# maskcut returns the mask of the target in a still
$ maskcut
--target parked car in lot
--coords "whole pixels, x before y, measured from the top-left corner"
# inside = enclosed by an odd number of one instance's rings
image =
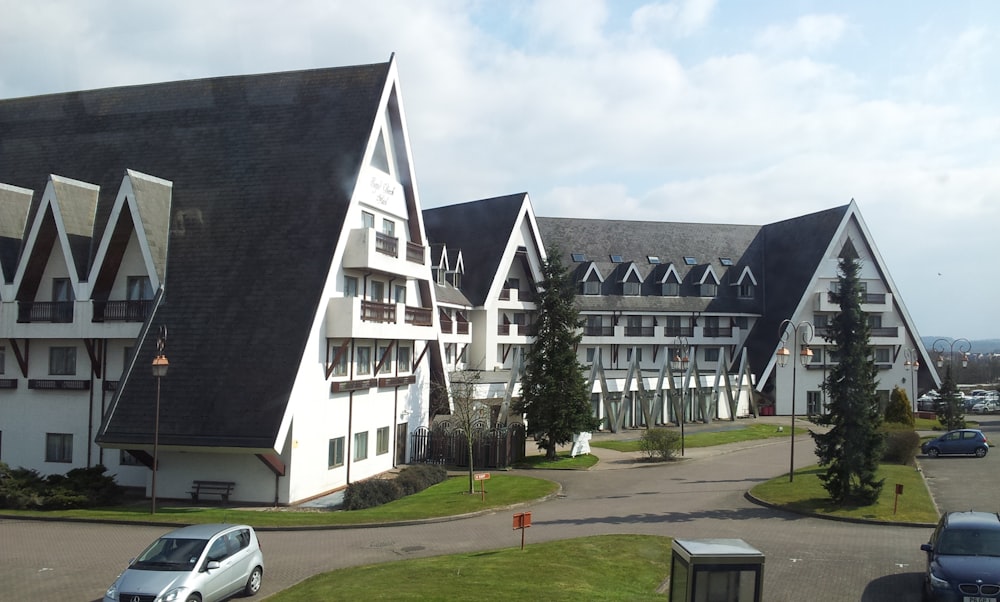
[[[206,524],[185,527],[166,534],[155,541],[133,560],[108,589],[104,598],[104,602],[214,602],[227,599],[238,593],[254,596],[261,588],[264,563],[262,553],[255,531],[248,525]]]
[[[997,599],[1000,594],[1000,517],[994,513],[969,511],[947,513],[941,518],[928,543],[921,545],[921,549],[927,553],[927,563],[924,583],[925,599],[931,601],[986,602]]]
[[[975,413],[991,413],[1000,410],[1000,402],[988,399],[987,400],[979,401],[972,406],[971,411]]]
[[[977,429],[956,429],[948,432],[938,437],[924,442],[921,446],[922,453],[935,458],[940,455],[974,455],[979,458],[987,455],[989,448],[989,443],[984,433]]]

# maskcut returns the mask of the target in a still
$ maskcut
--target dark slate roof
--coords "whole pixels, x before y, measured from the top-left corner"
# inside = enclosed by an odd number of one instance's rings
[[[490,287],[497,276],[501,259],[516,224],[517,218],[525,200],[526,192],[424,210],[423,215],[425,230],[430,243],[444,243],[450,251],[462,250],[465,270],[462,280],[462,291],[473,306],[483,306]]]
[[[778,328],[783,320],[790,319],[802,299],[850,205],[838,207],[766,225],[761,229],[760,238],[756,242],[763,248],[765,288],[765,314],[757,320],[745,343],[753,370],[759,376],[767,365],[780,339]]]
[[[686,312],[757,313],[761,311],[760,299],[739,299],[730,284],[736,282],[744,266],[749,266],[760,282],[763,258],[752,244],[761,226],[566,218],[537,217],[537,223],[548,254],[559,252],[563,262],[578,280],[593,263],[604,277],[601,296],[577,295],[577,306],[582,311],[614,310]],[[696,296],[696,281],[710,265],[720,278],[719,295],[713,299]],[[622,296],[620,280],[632,261],[644,279],[640,296]],[[671,263],[682,282],[680,297],[665,297],[660,294],[660,280]],[[585,262],[577,262],[572,259],[572,254],[584,254]],[[733,266],[723,266],[719,258],[732,258]],[[684,261],[685,256],[694,257],[696,264],[687,266]],[[649,263],[649,256],[659,257],[659,264]],[[612,255],[621,256],[622,263],[612,261]]]
[[[171,233],[164,301],[152,321],[169,327],[165,351],[171,368],[162,382],[160,444],[271,448],[274,444],[320,298],[391,63],[371,65],[144,85],[0,101],[0,182],[36,190],[35,202],[50,173],[101,186],[95,231],[101,233],[127,168],[173,182]],[[145,339],[99,440],[110,444],[148,443],[152,439],[155,384],[149,369],[155,350],[151,335]]]
[[[26,220],[32,196],[26,191],[6,186],[0,186],[0,274],[9,282],[13,281],[17,267],[17,263],[26,229]]]

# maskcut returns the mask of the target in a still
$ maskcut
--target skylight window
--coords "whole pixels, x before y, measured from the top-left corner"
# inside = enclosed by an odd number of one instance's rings
[[[684,259],[684,263],[687,265],[696,265],[697,261],[695,257],[691,256],[686,256],[682,259]]]
[[[624,261],[622,255],[610,255],[610,258],[611,262],[616,263],[621,263]]]
[[[571,255],[572,261],[577,262],[582,262],[586,261],[586,257],[584,253],[572,253]]]
[[[720,257],[719,259],[721,264],[724,266],[731,266],[733,265],[733,261],[731,258],[727,257]]]
[[[647,256],[647,257],[649,264],[660,264],[661,262],[659,257],[658,256],[650,255],[651,256]]]

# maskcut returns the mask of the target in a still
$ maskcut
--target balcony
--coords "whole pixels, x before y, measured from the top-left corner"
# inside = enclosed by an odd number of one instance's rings
[[[888,293],[864,293],[862,300],[862,310],[868,313],[875,313],[887,311],[892,307],[892,295]],[[836,312],[840,311],[840,306],[834,299],[834,293],[830,291],[822,291],[817,294],[817,303],[815,309],[822,312]]]
[[[596,325],[584,325],[584,336],[596,336],[607,337],[614,336],[614,326]]]
[[[625,326],[625,337],[653,337],[655,333],[655,326]]]
[[[709,338],[731,338],[733,335],[733,327],[705,327],[703,330],[704,337]]]
[[[505,337],[518,337],[523,340],[529,337],[534,337],[537,333],[537,329],[535,325],[515,324],[500,324],[498,327],[498,335]]]
[[[153,300],[130,300],[126,301],[93,301],[93,322],[144,322],[151,312],[153,305]]]
[[[387,274],[394,274],[416,279],[427,279],[431,276],[426,266],[426,247],[407,241],[405,248],[405,258],[400,257],[400,240],[371,228],[359,228],[350,231],[344,254],[343,267],[353,269],[369,270]]]
[[[527,290],[522,290],[510,288],[503,288],[499,295],[499,300],[503,301],[507,301],[515,303],[534,303],[537,297],[534,292]]]
[[[690,338],[694,337],[694,327],[666,326],[664,329],[664,336],[669,337],[683,337]]]
[[[329,298],[327,310],[327,336],[331,338],[378,338],[412,340],[426,340],[434,338],[433,313],[429,308],[412,307],[402,304],[377,302],[353,297]]]
[[[873,327],[869,329],[871,338],[894,338],[898,337],[899,327]]]
[[[22,323],[72,323],[74,319],[74,302],[70,301],[60,302],[34,302],[18,301],[18,315],[17,322]]]
[[[39,379],[29,379],[28,384],[28,389],[64,390],[90,390],[90,380],[75,380]]]

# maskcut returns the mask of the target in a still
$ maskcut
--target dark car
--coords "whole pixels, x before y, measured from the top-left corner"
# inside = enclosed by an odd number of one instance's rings
[[[921,448],[922,453],[932,457],[955,454],[974,455],[979,458],[987,455],[989,448],[989,443],[984,433],[977,429],[956,429],[948,432],[938,437],[922,443]]]
[[[1000,595],[1000,517],[995,513],[967,511],[946,513],[940,520],[928,543],[921,545],[921,550],[927,552],[927,566],[924,585],[926,599],[935,602],[985,602],[996,601]]]

